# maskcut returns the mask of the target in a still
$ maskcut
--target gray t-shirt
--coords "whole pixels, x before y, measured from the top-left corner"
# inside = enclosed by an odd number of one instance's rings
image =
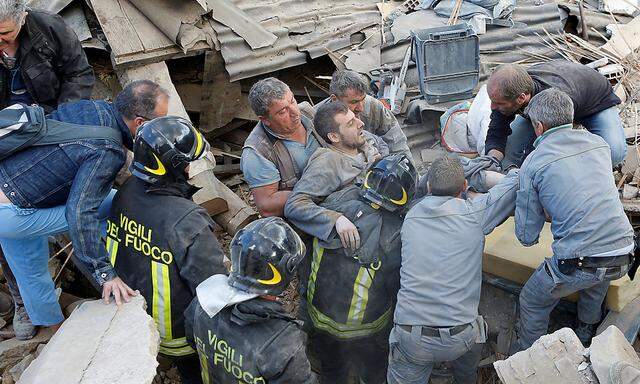
[[[515,169],[487,193],[468,200],[459,198],[442,196],[427,196],[416,204],[407,214],[402,229],[402,263],[400,272],[401,282],[394,319],[396,324],[441,327],[450,327],[470,323],[475,320],[478,314],[482,277],[482,257],[486,235],[513,213],[518,185],[518,175]]]

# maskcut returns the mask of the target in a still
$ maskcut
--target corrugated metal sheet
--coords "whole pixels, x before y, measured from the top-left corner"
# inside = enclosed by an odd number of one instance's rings
[[[244,40],[227,27],[217,22],[213,23],[219,41],[226,68],[232,81],[272,72],[305,63],[308,57],[313,58],[327,54],[327,50],[332,51],[351,45],[351,37],[366,27],[380,23],[381,16],[376,6],[376,0],[345,1],[341,0],[315,0],[311,1],[291,0],[233,0],[234,4],[244,11],[268,30],[276,35],[278,39],[273,46],[252,50]]]

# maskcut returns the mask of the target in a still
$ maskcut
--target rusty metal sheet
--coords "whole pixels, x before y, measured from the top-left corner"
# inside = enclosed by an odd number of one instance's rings
[[[364,29],[381,22],[381,16],[374,0],[347,1],[341,0],[313,0],[309,1],[289,0],[232,0],[231,2],[263,27],[278,37],[272,46],[252,50],[246,42],[229,28],[220,23],[213,23],[225,62],[225,67],[233,81],[271,72],[306,63],[307,58],[314,58],[351,45],[353,37]]]

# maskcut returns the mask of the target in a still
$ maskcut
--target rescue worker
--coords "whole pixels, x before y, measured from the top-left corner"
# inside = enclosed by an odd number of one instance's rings
[[[146,300],[148,314],[153,317],[160,334],[160,354],[174,359],[184,383],[200,383],[198,356],[186,341],[184,326],[184,311],[195,296],[197,285],[212,275],[226,272],[223,262],[223,252],[213,232],[214,224],[206,210],[192,201],[192,195],[199,189],[187,183],[189,163],[202,157],[208,151],[209,145],[200,133],[185,119],[173,115],[155,119],[143,124],[136,135],[133,162],[131,167],[132,175],[119,190],[113,200],[110,216],[107,221],[106,252],[118,275],[131,287],[138,290]]]
[[[81,99],[90,99],[95,80],[92,68],[75,33],[60,16],[41,10],[30,9],[26,7],[27,0],[0,0],[0,108],[5,108],[11,104],[20,103],[29,104],[38,103],[48,114],[60,104]]]
[[[462,163],[456,158],[444,156],[432,162],[427,178],[428,195],[414,205],[407,214],[402,229],[402,265],[400,271],[400,285],[394,317],[394,326],[389,339],[390,348],[387,380],[389,384],[422,384],[428,382],[435,362],[452,361],[455,382],[459,384],[475,384],[483,344],[486,338],[486,324],[478,312],[482,279],[482,259],[486,235],[513,213],[518,185],[517,171],[512,171],[486,193],[465,199],[467,184]],[[473,184],[474,189],[486,191],[487,178],[475,177],[479,184]]]
[[[369,90],[368,82],[364,76],[352,70],[338,70],[333,73],[329,89],[331,96],[318,104],[313,108],[303,108],[303,113],[312,118],[316,111],[327,102],[338,100],[346,104],[351,111],[363,122],[365,130],[381,137],[388,146],[390,153],[403,153],[412,161],[412,155],[407,143],[406,137],[393,113],[379,100],[368,94]]]
[[[0,161],[0,243],[17,282],[24,304],[23,309],[17,308],[18,314],[28,312],[28,317],[20,315],[20,333],[25,340],[36,335],[36,326],[58,327],[64,319],[47,265],[49,259],[48,236],[68,231],[74,246],[74,263],[102,294],[103,300],[108,304],[112,294],[118,306],[135,293],[117,275],[109,261],[100,251],[104,248],[100,240],[101,226],[106,216],[101,208],[107,205],[113,181],[125,162],[125,147],[131,149],[136,130],[144,122],[155,117],[167,115],[169,96],[157,83],[147,80],[138,80],[130,83],[119,93],[113,103],[100,100],[81,100],[62,104],[46,118],[66,123],[104,127],[105,132],[118,132],[117,139],[84,138],[81,131],[77,139],[56,144],[29,146]]]
[[[634,232],[623,209],[611,170],[611,149],[604,139],[581,128],[574,128],[574,104],[568,95],[558,89],[548,89],[534,95],[525,111],[530,118],[536,135],[535,148],[522,165],[515,214],[515,234],[524,247],[536,244],[545,221],[549,218],[554,241],[551,247],[554,254],[539,266],[524,286],[520,294],[520,318],[517,342],[512,351],[528,348],[541,336],[547,333],[550,312],[563,297],[579,291],[577,311],[578,322],[574,330],[584,345],[589,343],[601,318],[601,308],[611,281],[621,278],[629,271],[634,247]]]
[[[403,154],[395,154],[378,160],[369,167],[363,167],[369,157],[363,155],[360,161],[346,153],[345,144],[354,141],[355,133],[362,130],[362,124],[342,102],[335,101],[320,108],[314,119],[319,131],[333,144],[327,149],[319,149],[311,159],[285,208],[286,217],[303,231],[313,236],[309,273],[301,278],[307,289],[301,295],[300,316],[306,320],[309,335],[308,352],[315,372],[319,372],[322,383],[347,383],[354,375],[363,383],[383,383],[386,377],[387,341],[399,279],[400,232],[403,210],[415,193],[417,175],[409,159]],[[361,194],[359,185],[365,185]]]
[[[313,128],[312,121],[301,114],[294,96],[287,85],[279,80],[271,77],[259,81],[250,88],[249,97],[251,108],[260,120],[244,143],[241,160],[241,167],[245,179],[250,188],[257,208],[261,216],[282,216],[285,203],[295,184],[300,177],[310,157],[323,143]]]
[[[36,103],[43,107],[46,112],[50,112],[62,103],[83,99],[90,99],[95,80],[92,68],[88,62],[86,56],[76,35],[60,16],[40,10],[28,9],[25,0],[0,0],[0,109],[16,103],[32,104]],[[35,328],[28,316],[16,280],[0,248],[0,267],[6,277],[7,285],[15,304],[13,324],[16,337],[22,340],[27,339],[34,334]]]
[[[526,157],[533,149],[533,144],[536,137],[531,121],[523,112],[532,98],[545,89],[556,88],[568,94],[573,104],[574,114],[573,121],[583,126],[590,132],[602,137],[611,148],[611,157],[613,166],[619,165],[625,157],[627,148],[624,131],[617,106],[622,102],[615,94],[609,81],[596,70],[583,65],[562,60],[554,60],[525,68],[516,64],[505,64],[498,67],[490,76],[487,87],[492,111],[485,146],[485,153],[502,161],[504,170],[512,166],[520,167]]]
[[[229,276],[215,275],[206,280],[197,287],[197,295],[185,313],[189,340],[192,346],[197,349],[201,366],[202,380],[205,384],[272,383],[309,384],[317,382],[304,351],[305,337],[299,322],[285,312],[279,299],[295,274],[295,270],[305,254],[305,248],[300,238],[282,218],[270,217],[254,221],[236,233],[230,246],[232,268]]]

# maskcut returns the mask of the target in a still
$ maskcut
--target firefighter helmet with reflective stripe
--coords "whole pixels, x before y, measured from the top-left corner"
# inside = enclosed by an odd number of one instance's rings
[[[165,116],[148,121],[138,128],[134,145],[134,156],[131,171],[133,175],[149,183],[154,183],[160,180],[174,180],[179,177],[184,177],[186,166],[191,162],[203,157],[209,149],[209,145],[201,133],[196,130],[188,120],[175,116]]]
[[[228,284],[243,291],[263,295],[279,295],[285,290],[295,273],[296,268],[305,255],[305,246],[297,233],[280,217],[268,217],[254,221],[236,233],[231,242],[230,249],[232,267],[228,280]]]
[[[404,154],[392,154],[376,161],[367,171],[360,195],[375,208],[381,207],[389,211],[394,211],[402,207],[406,207],[413,198],[416,191],[417,172],[408,157]]]

